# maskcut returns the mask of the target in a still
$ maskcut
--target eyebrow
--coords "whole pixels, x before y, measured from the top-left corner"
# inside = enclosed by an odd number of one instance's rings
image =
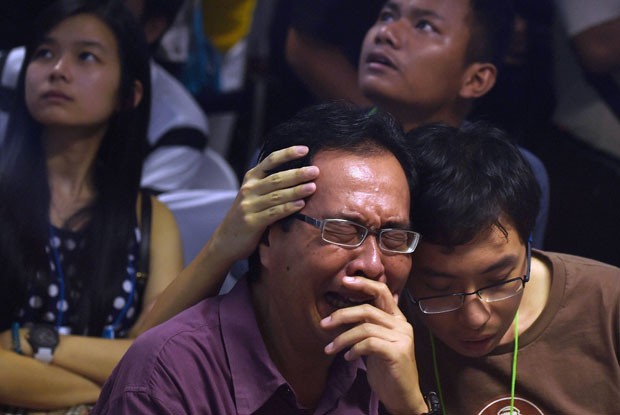
[[[443,16],[432,10],[417,7],[413,7],[407,15],[409,19],[413,20],[421,18],[429,18],[442,21],[446,19]],[[396,2],[392,0],[390,0],[383,4],[382,10],[386,8],[395,13],[401,14],[403,13],[401,5]]]
[[[439,271],[429,267],[423,266],[423,267],[412,269],[412,275],[421,275],[425,277],[436,278],[444,278],[455,279],[459,278],[459,276],[444,272]]]
[[[479,273],[479,275],[483,275],[491,273],[496,271],[505,269],[509,267],[514,267],[518,261],[517,256],[510,254],[512,255],[507,255],[501,258],[497,261],[490,265]],[[415,271],[413,271],[414,274],[423,275],[424,277],[437,278],[441,278],[458,279],[460,276],[445,272],[439,271],[429,267],[424,266],[419,268]]]
[[[444,17],[434,11],[426,9],[423,9],[415,7],[411,12],[410,15],[415,18],[428,17],[438,20],[445,20]]]
[[[518,262],[518,256],[510,254],[503,257],[499,260],[482,271],[481,274],[486,274],[511,267],[515,267]]]
[[[410,223],[407,221],[403,222],[393,221],[387,221],[382,227],[382,229],[391,228],[395,229],[410,230]]]
[[[389,228],[406,230],[410,230],[410,222],[406,219],[402,221],[392,220],[385,223],[379,228],[370,227],[362,220],[363,218],[357,215],[344,213],[340,213],[339,215],[333,215],[330,217],[348,220],[362,225],[371,229],[385,229]]]
[[[94,40],[84,39],[82,40],[78,40],[73,42],[73,44],[82,47],[86,47],[95,48],[105,52],[109,51],[101,42]],[[39,45],[50,44],[60,44],[55,38],[49,36],[45,36],[42,40]]]
[[[382,9],[387,8],[391,10],[392,11],[399,11],[400,9],[400,5],[397,4],[393,1],[387,1],[382,7]]]
[[[89,47],[93,47],[98,48],[102,50],[107,50],[107,48],[97,41],[87,40],[81,40],[76,42],[77,45]]]

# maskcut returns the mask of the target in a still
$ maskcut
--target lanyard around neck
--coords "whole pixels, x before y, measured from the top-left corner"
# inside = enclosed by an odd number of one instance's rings
[[[57,304],[58,313],[55,325],[57,331],[61,331],[65,301],[65,277],[57,245],[57,240],[60,244],[60,238],[56,233],[52,225],[49,225],[50,239],[50,245],[53,257],[55,270],[59,287],[59,300]],[[127,300],[123,308],[114,321],[110,324],[105,326],[102,333],[102,338],[115,339],[115,330],[121,325],[122,319],[126,316],[134,298],[136,287],[136,276],[135,265],[129,267],[129,272],[131,287]]]
[[[514,320],[514,341],[513,358],[511,372],[511,390],[510,411],[510,415],[513,415],[514,411],[514,405],[515,391],[517,372],[517,362],[519,338],[518,326],[519,314],[517,309]],[[434,336],[429,330],[433,363],[433,366],[437,390],[441,406],[442,415],[447,415],[446,407],[443,395],[437,361],[437,356]]]
[[[60,330],[62,323],[65,304],[65,278],[64,273],[60,259],[60,255],[57,246],[57,240],[60,244],[60,238],[56,234],[51,224],[49,225],[50,239],[50,246],[52,251],[55,270],[59,287],[59,300],[57,304],[58,312],[55,325],[57,331]]]

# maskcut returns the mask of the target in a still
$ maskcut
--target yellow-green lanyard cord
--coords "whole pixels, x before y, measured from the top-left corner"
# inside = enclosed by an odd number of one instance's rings
[[[519,314],[517,309],[514,320],[514,344],[511,380],[511,390],[510,413],[512,415],[514,410],[514,401],[516,381],[517,369],[518,343],[519,334],[518,331],[518,326]],[[436,353],[436,349],[434,337],[429,329],[431,345],[433,364],[437,390],[441,406],[442,415],[447,415],[445,402],[444,401],[437,361]]]

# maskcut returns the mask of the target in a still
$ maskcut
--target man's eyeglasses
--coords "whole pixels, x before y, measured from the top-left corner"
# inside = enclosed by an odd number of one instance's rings
[[[373,230],[355,222],[344,219],[328,219],[318,220],[303,214],[297,213],[293,217],[311,225],[321,230],[321,237],[326,242],[340,246],[353,248],[358,247],[363,243],[368,235],[372,234],[376,236],[381,250],[386,252],[395,253],[411,253],[415,250],[420,238],[420,234],[411,230],[392,228]]]
[[[526,268],[526,274],[522,277],[517,277],[467,293],[459,293],[418,298],[413,297],[408,288],[405,290],[408,298],[412,303],[417,305],[424,314],[439,314],[454,311],[462,307],[466,296],[476,295],[483,301],[489,303],[504,300],[513,297],[522,291],[525,285],[529,280],[530,276],[531,260],[531,245],[528,240],[526,247],[527,252],[526,259],[527,263]]]

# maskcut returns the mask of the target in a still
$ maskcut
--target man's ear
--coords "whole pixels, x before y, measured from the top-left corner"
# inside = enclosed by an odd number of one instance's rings
[[[258,251],[261,263],[264,267],[268,269],[271,262],[271,258],[269,250],[270,246],[270,231],[271,227],[268,227],[262,235],[258,245]]]
[[[144,91],[143,90],[143,86],[141,82],[137,80],[134,81],[134,86],[133,90],[134,94],[133,101],[133,108],[135,108],[138,106],[142,99]]]
[[[495,84],[497,76],[497,68],[491,63],[476,62],[469,65],[465,72],[462,86],[459,95],[465,99],[475,99],[481,97],[490,91],[490,90]]]

